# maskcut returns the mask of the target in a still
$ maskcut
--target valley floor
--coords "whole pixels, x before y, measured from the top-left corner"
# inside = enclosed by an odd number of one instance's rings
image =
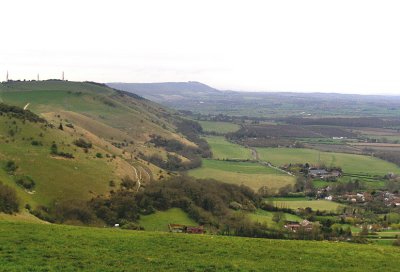
[[[125,231],[117,229],[108,229],[37,224],[6,221],[2,220],[0,224],[0,271],[163,271],[379,271],[396,271],[400,264],[398,257],[400,253],[400,249],[391,246],[361,245],[344,243],[278,240],[200,235],[175,234],[156,232]]]

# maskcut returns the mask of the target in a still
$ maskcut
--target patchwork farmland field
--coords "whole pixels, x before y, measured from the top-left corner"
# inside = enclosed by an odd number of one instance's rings
[[[291,125],[247,125],[240,129],[236,134],[247,137],[262,137],[295,138],[324,138],[341,137],[345,137],[349,138],[356,137],[357,135],[345,129],[337,127],[329,126],[301,126],[295,125],[289,124]]]
[[[184,211],[179,208],[172,208],[166,211],[156,211],[155,213],[148,215],[141,215],[139,223],[146,231],[168,231],[168,224],[180,224],[192,226],[196,226],[199,224],[194,221],[188,217],[188,216]]]
[[[271,200],[273,201],[273,205],[282,208],[288,208],[296,210],[297,209],[302,208],[306,208],[308,207],[314,209],[312,210],[329,211],[336,211],[338,207],[339,207],[344,205],[338,204],[338,203],[326,200],[309,200],[300,198],[272,198]]]
[[[263,186],[267,186],[272,189],[276,190],[288,184],[294,184],[295,178],[276,170],[256,163],[246,162],[218,161],[216,160],[203,160],[203,164],[201,168],[194,169],[189,171],[189,175],[199,178],[213,178],[223,182],[241,185],[242,184],[248,186],[256,191]]]
[[[389,172],[400,173],[400,168],[394,164],[374,157],[352,154],[325,152],[320,152],[316,150],[300,148],[299,149],[291,148],[257,148],[260,158],[265,161],[268,161],[275,165],[280,166],[291,163],[303,163],[318,164],[318,158],[320,158],[320,162],[329,167],[334,166],[342,167],[343,171],[346,173],[357,174],[384,175]]]
[[[209,121],[198,121],[201,125],[204,131],[208,132],[227,133],[234,132],[240,129],[240,126],[236,124],[227,122]]]
[[[257,222],[261,223],[265,223],[268,225],[266,226],[272,227],[276,225],[276,223],[272,220],[274,213],[274,212],[267,211],[259,209],[253,213],[249,213],[248,215],[251,220]],[[291,214],[287,213],[284,213],[285,219],[286,220],[299,222],[303,220],[301,217]]]
[[[211,147],[212,148],[213,156],[214,159],[242,159],[240,160],[252,159],[252,157],[251,150],[242,146],[229,142],[223,137],[221,136],[209,136],[205,138]]]
[[[394,271],[398,269],[400,249],[386,246],[353,244],[332,242],[276,240],[204,235],[186,235],[157,232],[125,231],[114,229],[76,227],[59,225],[23,223],[0,221],[0,238],[1,242],[0,261],[0,267],[4,271],[123,271],[264,271],[329,271]]]

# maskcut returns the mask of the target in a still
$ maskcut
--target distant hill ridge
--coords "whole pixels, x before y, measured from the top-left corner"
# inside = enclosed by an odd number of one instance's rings
[[[143,92],[183,92],[190,91],[194,92],[213,93],[221,92],[220,91],[205,84],[199,82],[193,81],[187,82],[171,82],[149,83],[107,83],[108,86],[118,89],[132,92],[136,91],[140,93]]]
[[[348,94],[330,93],[272,92],[254,92],[219,90],[202,83],[189,81],[185,82],[143,83],[108,83],[107,85],[111,87],[139,95],[168,107],[178,110],[190,111],[194,113],[209,114],[217,115],[221,114],[233,116],[268,117],[309,116],[317,117],[320,116],[338,116],[345,117],[364,116],[372,116],[377,117],[387,116],[396,117],[400,115],[400,96]]]

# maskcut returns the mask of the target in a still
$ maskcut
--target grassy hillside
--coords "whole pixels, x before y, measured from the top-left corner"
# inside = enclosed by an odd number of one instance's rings
[[[271,168],[258,164],[259,163],[243,162],[220,161],[214,160],[203,160],[203,164],[201,168],[188,171],[189,175],[199,178],[213,178],[217,180],[229,183],[241,185],[242,184],[248,186],[256,191],[263,186],[267,186],[272,189],[278,189],[288,184],[294,184],[295,180],[293,177]]]
[[[107,126],[120,130],[119,135],[113,135],[113,139],[118,141],[129,140],[145,141],[150,134],[157,134],[169,138],[178,138],[185,141],[181,136],[174,134],[174,125],[169,121],[172,121],[171,113],[158,105],[154,103],[136,96],[130,96],[98,84],[81,82],[51,81],[41,81],[39,82],[13,82],[0,84],[0,97],[4,103],[23,107],[29,102],[28,110],[29,109],[38,114],[49,113],[60,114],[64,112],[73,112],[88,118],[99,122]],[[96,134],[107,139],[107,134]],[[100,130],[106,133],[107,130]]]
[[[211,147],[212,148],[213,158],[216,159],[241,159],[245,160],[248,159],[252,159],[252,157],[251,150],[242,146],[228,142],[224,137],[220,136],[209,136],[205,138]]]
[[[278,148],[257,148],[261,160],[268,161],[275,165],[280,166],[292,163],[303,163],[318,164],[318,158],[320,158],[320,162],[329,167],[334,166],[342,167],[342,168],[345,173],[379,175],[384,175],[390,172],[400,173],[400,168],[394,164],[374,157],[360,155],[328,152],[321,152],[312,149]]]
[[[9,82],[0,84],[0,102],[9,105],[24,107],[45,119],[46,123],[35,123],[5,113],[0,116],[0,181],[16,189],[21,202],[21,207],[29,203],[33,208],[39,205],[50,206],[54,201],[85,200],[100,194],[106,194],[111,190],[110,183],[111,179],[117,187],[123,177],[128,176],[134,180],[140,180],[142,184],[153,179],[156,180],[167,177],[167,173],[158,167],[140,159],[140,155],[157,154],[164,158],[168,155],[166,150],[147,143],[151,135],[158,135],[164,138],[177,140],[183,144],[191,146],[196,145],[177,132],[175,125],[177,119],[172,111],[167,110],[152,102],[132,94],[127,94],[96,83],[56,81]],[[34,188],[28,191],[15,183],[19,176],[28,177],[35,182]],[[72,154],[74,158],[67,158],[49,153],[53,144],[57,144],[58,152]],[[4,166],[7,161],[13,161],[18,167],[15,173],[5,173]],[[86,150],[73,144],[81,138],[92,144],[92,148]]]
[[[113,180],[117,182],[126,175],[134,178],[132,166],[120,158],[106,158],[105,154],[112,154],[98,147],[91,148],[86,154],[82,148],[77,147],[72,143],[80,136],[71,131],[48,127],[43,124],[34,123],[4,116],[0,116],[0,157],[1,161],[0,176],[0,181],[17,189],[23,205],[27,203],[36,207],[36,204],[47,205],[56,200],[88,199],[96,194],[102,194],[109,190],[109,181]],[[15,179],[20,176],[28,176],[34,180],[35,184],[33,190],[27,191],[16,184]],[[50,149],[54,142],[58,147],[58,151],[73,154],[74,158],[70,159],[50,154]],[[9,174],[4,169],[6,161],[14,161],[18,168],[15,173]],[[97,152],[102,154],[103,158],[96,158]],[[38,145],[32,145],[35,141]],[[11,130],[13,135],[9,135]]]
[[[0,241],[1,239],[0,266],[2,271],[31,271],[35,270],[60,271],[180,271],[340,271],[396,271],[398,267],[398,257],[400,249],[389,246],[363,245],[329,242],[319,242],[255,239],[202,235],[173,234],[158,232],[147,232],[123,231],[116,229],[101,229],[55,225],[46,225],[0,221]]]

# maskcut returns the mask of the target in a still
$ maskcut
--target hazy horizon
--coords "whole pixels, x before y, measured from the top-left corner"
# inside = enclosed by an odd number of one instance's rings
[[[5,11],[0,18],[0,23],[5,26],[2,35],[5,41],[0,44],[0,81],[4,80],[8,69],[10,79],[36,79],[38,73],[41,79],[60,78],[63,70],[66,79],[74,81],[121,82],[175,82],[198,81],[221,90],[277,92],[368,94],[399,95],[400,86],[400,38],[396,34],[400,19],[397,14],[400,4],[396,1],[379,2],[354,0],[329,2],[311,0],[303,1],[286,0],[282,1],[179,1],[115,1],[111,2],[93,1],[61,1],[57,3],[49,0],[30,1],[16,0],[1,4]]]

